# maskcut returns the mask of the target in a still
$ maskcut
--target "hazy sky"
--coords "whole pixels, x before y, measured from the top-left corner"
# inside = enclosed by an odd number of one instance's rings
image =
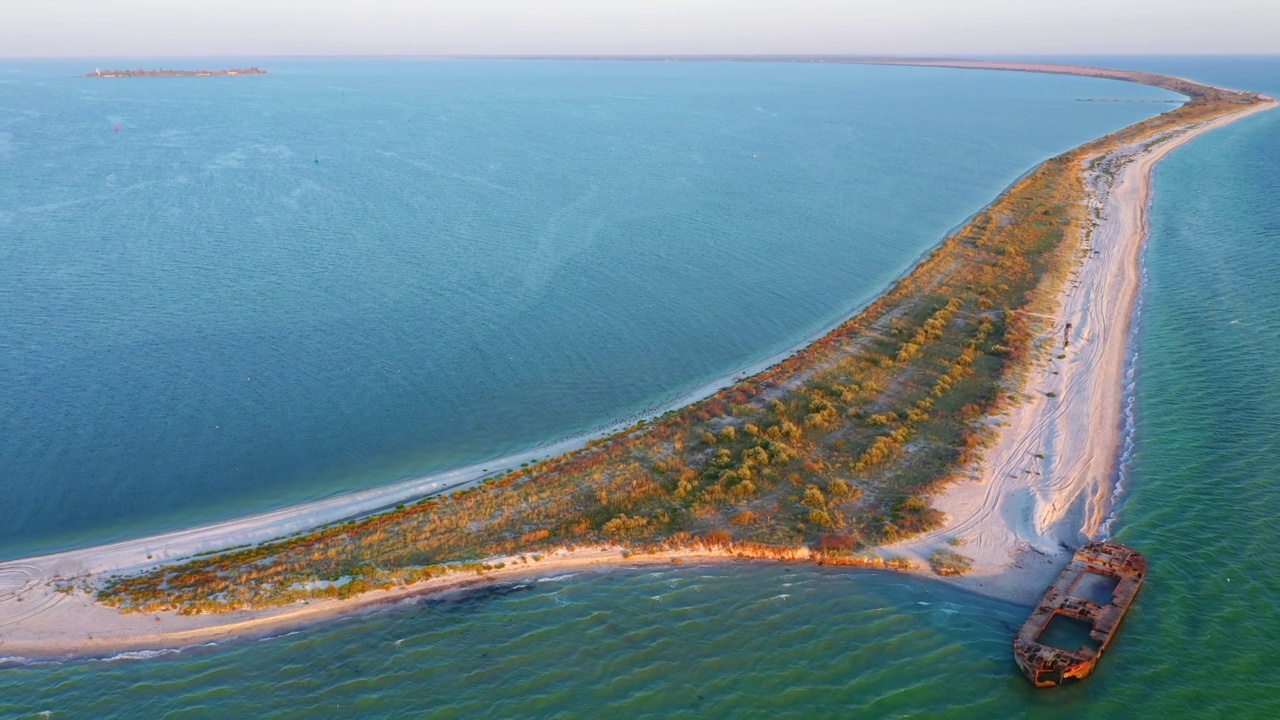
[[[9,0],[0,15],[0,56],[87,57],[207,55],[257,55],[749,53],[938,54],[1098,53],[1280,53],[1280,0],[218,0]]]

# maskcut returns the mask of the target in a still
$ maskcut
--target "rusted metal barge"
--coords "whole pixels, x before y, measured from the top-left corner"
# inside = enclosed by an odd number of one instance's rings
[[[1142,585],[1147,569],[1146,559],[1135,550],[1116,543],[1095,542],[1078,549],[1072,560],[1042,598],[1013,641],[1014,656],[1021,670],[1036,687],[1053,687],[1089,676],[1113,639],[1120,623]]]

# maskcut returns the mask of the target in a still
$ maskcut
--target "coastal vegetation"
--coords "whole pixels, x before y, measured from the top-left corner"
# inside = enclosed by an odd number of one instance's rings
[[[966,574],[972,566],[972,559],[949,549],[941,548],[932,553],[929,559],[930,566],[935,573],[941,576],[957,576]]]
[[[583,449],[509,472],[475,487],[260,545],[201,556],[132,576],[111,578],[99,591],[99,601],[126,611],[218,612],[279,606],[310,599],[345,598],[459,572],[486,573],[501,562],[525,564],[561,547],[621,546],[640,553],[662,549],[718,549],[751,557],[810,558],[819,562],[899,567],[907,561],[882,559],[869,551],[940,526],[942,514],[930,505],[931,494],[975,462],[992,433],[991,417],[1018,398],[1012,393],[1032,359],[1056,348],[1043,318],[1075,268],[1090,257],[1091,217],[1082,175],[1096,158],[1165,138],[1181,128],[1236,111],[1261,99],[1175,79],[1136,73],[1127,79],[1176,90],[1191,99],[1178,108],[1049,160],[1020,180],[857,316],[794,356],[707,399],[595,442]],[[969,558],[940,548],[929,561],[937,574],[963,574]]]

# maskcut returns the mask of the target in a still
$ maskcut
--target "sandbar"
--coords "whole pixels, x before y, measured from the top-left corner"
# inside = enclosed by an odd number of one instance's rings
[[[881,550],[882,556],[903,556],[916,562],[916,572],[929,576],[927,558],[938,548],[954,546],[975,561],[970,574],[944,580],[976,593],[1023,603],[1033,602],[1079,544],[1098,535],[1111,509],[1121,439],[1124,378],[1132,316],[1138,293],[1152,168],[1171,151],[1204,133],[1277,105],[1272,101],[1186,128],[1151,145],[1123,147],[1098,163],[1091,157],[1080,169],[1096,218],[1088,254],[1062,289],[1057,309],[1045,322],[1044,352],[1024,376],[1020,403],[994,419],[997,437],[965,480],[953,483],[933,499],[948,516],[943,528]],[[204,552],[257,543],[385,507],[396,498],[437,492],[479,479],[487,470],[471,468],[443,477],[341,497],[266,514],[158,536],[0,564],[0,661],[102,655],[123,651],[175,647],[250,635],[264,635],[412,597],[583,569],[669,563],[754,561],[731,548],[684,549],[643,554],[616,547],[562,549],[538,558],[523,556],[488,559],[495,568],[481,575],[462,571],[421,583],[366,593],[348,600],[309,601],[283,608],[212,615],[124,614],[95,602],[90,591],[57,592],[55,586],[72,578],[85,589],[109,575],[134,572]],[[1063,69],[978,63],[905,62],[888,63],[1052,72]],[[771,554],[768,560],[805,561],[810,553],[803,548]]]

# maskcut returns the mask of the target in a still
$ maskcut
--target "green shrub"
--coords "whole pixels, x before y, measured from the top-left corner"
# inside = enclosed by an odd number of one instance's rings
[[[938,576],[961,576],[967,573],[972,567],[972,559],[948,549],[939,549],[930,556],[929,562],[932,569]]]

